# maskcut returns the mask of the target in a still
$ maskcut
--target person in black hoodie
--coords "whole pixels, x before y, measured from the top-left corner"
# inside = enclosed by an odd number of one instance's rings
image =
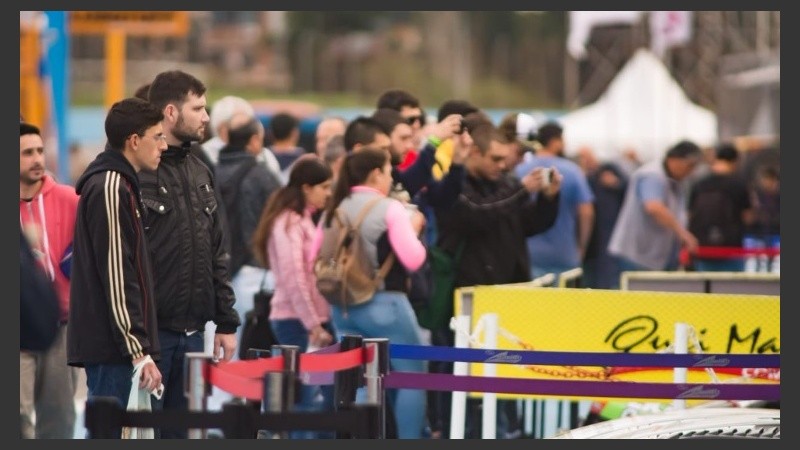
[[[80,196],[75,228],[71,274],[71,298],[67,338],[68,364],[85,368],[89,398],[96,396],[113,396],[125,407],[131,388],[131,380],[135,365],[144,365],[139,388],[153,391],[161,385],[161,374],[155,363],[160,355],[152,277],[147,242],[141,217],[144,213],[137,174],[142,169],[154,169],[159,165],[161,153],[166,147],[161,122],[164,115],[145,100],[130,98],[114,103],[105,119],[105,129],[108,141],[106,147],[88,167],[76,184],[76,191]]]
[[[184,363],[186,352],[204,352],[204,346],[213,347],[213,356],[227,361],[233,357],[237,345],[235,333],[241,320],[233,307],[235,298],[231,283],[229,246],[225,242],[223,220],[212,171],[191,152],[192,144],[200,140],[210,119],[206,111],[206,86],[192,75],[178,70],[160,72],[151,83],[147,98],[165,115],[162,123],[168,146],[157,169],[145,169],[139,173],[143,201],[147,209],[145,217],[145,232],[151,248],[151,259],[154,269],[159,339],[163,357],[159,363],[165,386],[164,396],[152,404],[155,410],[187,410],[188,402],[184,394]],[[186,438],[186,430],[160,429],[160,438]],[[204,342],[207,321],[214,321],[213,344]]]

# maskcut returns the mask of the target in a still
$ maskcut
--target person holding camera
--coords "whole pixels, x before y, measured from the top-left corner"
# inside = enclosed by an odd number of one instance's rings
[[[562,174],[561,198],[555,224],[545,232],[527,239],[526,243],[531,264],[530,275],[532,279],[551,273],[557,277],[561,273],[581,266],[591,235],[594,224],[594,196],[585,174],[577,164],[563,156],[564,143],[563,136],[563,128],[555,122],[547,122],[537,130],[537,140],[541,143],[541,147],[533,157],[517,166],[515,172],[518,177],[522,177],[536,167],[555,168]]]
[[[504,135],[481,113],[473,113],[464,117],[468,133],[461,136],[462,143],[469,143],[469,153],[465,162],[466,174],[459,197],[451,208],[436,208],[436,218],[439,229],[437,247],[455,259],[454,287],[516,283],[529,280],[529,262],[524,243],[527,237],[544,232],[553,226],[557,215],[562,177],[555,169],[549,184],[545,186],[542,168],[536,168],[518,179],[507,172],[507,162],[511,147]],[[473,416],[477,411],[474,404],[470,409],[471,420],[469,420],[467,436],[480,436],[480,418]],[[444,409],[438,413],[438,418],[449,418],[448,399],[444,398],[438,406]],[[448,434],[448,423],[443,419],[440,424],[443,436]],[[507,411],[500,404],[498,410]],[[530,193],[538,193],[535,199]]]

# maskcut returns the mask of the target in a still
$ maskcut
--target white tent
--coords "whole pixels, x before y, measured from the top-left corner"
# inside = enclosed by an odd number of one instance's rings
[[[625,149],[634,149],[641,160],[646,161],[661,157],[669,147],[683,139],[691,140],[701,146],[716,145],[718,138],[717,118],[713,112],[692,103],[658,58],[648,51],[640,48],[620,71],[607,89],[596,102],[562,116],[558,120],[564,128],[565,152],[566,156],[574,156],[581,147],[591,147],[600,160],[617,159]]]

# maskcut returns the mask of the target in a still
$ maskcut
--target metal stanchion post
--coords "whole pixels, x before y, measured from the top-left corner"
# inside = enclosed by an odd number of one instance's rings
[[[385,438],[385,422],[386,414],[385,391],[383,383],[383,378],[389,371],[389,340],[386,338],[372,338],[368,339],[364,339],[364,348],[367,355],[371,353],[373,357],[367,361],[365,367],[365,380],[366,386],[367,402],[371,404],[375,404],[379,406],[379,428],[376,438],[382,439]]]
[[[206,398],[210,393],[210,386],[205,383],[205,375],[211,361],[212,357],[206,353],[200,352],[190,352],[185,354],[184,377],[185,395],[188,400],[188,410],[201,412],[206,410]],[[206,430],[202,429],[189,429],[186,436],[190,439],[202,439],[206,438]]]
[[[357,389],[361,386],[362,378],[362,369],[361,366],[335,372],[334,377],[334,403],[336,411],[349,408],[355,403]],[[362,347],[362,337],[357,335],[343,335],[340,345],[340,351],[345,352],[353,349]],[[336,439],[348,439],[351,437],[350,433],[340,432],[336,432]]]
[[[266,398],[265,406],[267,412],[284,412],[292,410],[294,406],[296,394],[296,385],[298,377],[299,361],[299,347],[292,345],[273,345],[271,351],[273,357],[282,356],[284,359],[283,370],[279,372],[271,372],[266,374],[265,381],[265,394]],[[288,432],[284,431],[272,434],[272,438],[288,438]]]

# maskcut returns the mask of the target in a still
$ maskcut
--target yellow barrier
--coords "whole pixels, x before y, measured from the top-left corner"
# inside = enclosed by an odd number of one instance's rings
[[[497,349],[521,350],[653,353],[668,350],[673,342],[675,323],[685,322],[694,328],[699,350],[690,343],[689,353],[718,353],[761,354],[780,353],[780,300],[779,296],[649,292],[553,288],[539,288],[522,285],[508,286],[481,286],[456,290],[455,314],[468,314],[471,318],[471,330],[475,329],[481,317],[489,312],[498,314],[501,333],[497,338]],[[527,366],[499,364],[496,376],[551,379],[568,379],[673,382],[673,369],[540,366]],[[742,369],[716,369],[714,373],[720,381],[731,380],[742,382]],[[703,370],[689,370],[687,381],[691,383],[712,383],[711,375]],[[470,364],[470,374],[483,375],[483,364]],[[775,382],[765,378],[747,377],[752,382]],[[476,336],[479,341],[485,341],[484,336]]]

